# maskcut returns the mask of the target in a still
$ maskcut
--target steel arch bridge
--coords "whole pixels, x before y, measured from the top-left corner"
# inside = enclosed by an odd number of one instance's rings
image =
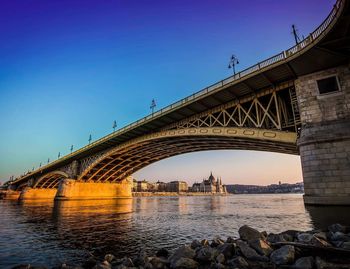
[[[308,120],[308,111],[302,91],[297,89],[300,78],[336,67],[350,65],[350,0],[337,0],[329,15],[318,28],[297,45],[253,66],[187,97],[129,125],[47,165],[19,177],[8,184],[14,189],[20,189],[26,186],[37,188],[56,188],[61,180],[65,178],[75,179],[80,182],[118,182],[144,167],[159,160],[180,154],[205,150],[230,149],[238,149],[268,151],[292,154],[300,154],[299,140],[300,134],[311,124]],[[345,117],[344,122],[350,120]]]

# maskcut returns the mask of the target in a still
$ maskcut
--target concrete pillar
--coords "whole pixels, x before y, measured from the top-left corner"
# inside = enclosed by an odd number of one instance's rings
[[[8,190],[3,190],[5,191],[1,191],[0,195],[0,199],[7,200],[18,200],[19,197],[21,192],[20,191]]]
[[[25,187],[27,188],[23,189],[19,197],[19,200],[28,200],[47,199],[52,199],[52,201],[55,197],[57,192],[57,189],[48,189],[42,188],[44,189],[39,188],[35,188]]]
[[[60,182],[57,193],[55,199],[58,200],[69,200],[92,199],[100,199],[123,198],[128,198],[132,197],[131,189],[132,187],[132,181],[128,178],[119,183],[103,183],[87,182],[83,182],[77,181],[73,179],[65,179]]]
[[[350,70],[349,66],[341,66],[334,68],[311,74],[299,78],[295,83],[302,125],[300,137],[298,143],[301,158],[305,191],[304,200],[305,204],[332,205],[350,205]],[[339,87],[339,91],[320,94],[318,81],[332,76],[336,76]]]

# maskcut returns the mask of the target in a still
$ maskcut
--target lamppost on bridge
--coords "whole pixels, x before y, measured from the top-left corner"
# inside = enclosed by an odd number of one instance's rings
[[[89,136],[89,141],[88,139],[89,143],[90,144],[92,140],[92,138],[91,133]]]
[[[235,67],[238,63],[239,65],[239,61],[238,58],[234,55],[232,55],[230,59],[230,61],[228,66],[229,70],[231,67],[233,70],[234,76],[236,73]]]
[[[112,128],[113,128],[113,131],[114,133],[117,126],[117,124],[116,120],[114,120]]]
[[[50,161],[50,158],[48,158],[47,163],[51,162]]]
[[[154,99],[152,99],[150,107],[151,111],[152,111],[152,115],[153,115],[155,107],[156,107],[156,103]]]
[[[40,162],[39,168],[42,166],[42,162]]]
[[[59,151],[58,155],[58,159],[59,159],[61,155]]]
[[[73,149],[73,145],[71,145],[70,151],[72,154]]]

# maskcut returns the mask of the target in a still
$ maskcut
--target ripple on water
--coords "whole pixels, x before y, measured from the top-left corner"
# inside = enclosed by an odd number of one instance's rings
[[[7,201],[0,201],[1,220],[0,225],[0,268],[7,268],[20,263],[42,264],[53,266],[63,262],[79,263],[91,254],[101,256],[107,253],[112,253],[118,257],[137,254],[142,249],[151,252],[162,247],[172,250],[180,244],[188,243],[195,239],[211,239],[216,236],[224,238],[231,236],[238,236],[237,232],[239,227],[245,224],[250,225],[262,231],[279,232],[288,229],[308,230],[328,225],[327,220],[334,222],[342,216],[341,222],[349,224],[348,208],[328,210],[310,207],[305,208],[301,195],[277,195],[246,195],[216,196],[172,197],[139,197],[132,199],[80,201],[41,202],[27,202],[19,204]]]

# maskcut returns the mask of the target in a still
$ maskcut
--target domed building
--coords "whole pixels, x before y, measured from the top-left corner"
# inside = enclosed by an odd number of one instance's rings
[[[205,179],[200,183],[194,183],[192,187],[192,191],[195,192],[215,193],[226,193],[226,186],[222,184],[221,178],[219,179],[218,177],[216,180],[211,171],[209,178],[206,181]]]

